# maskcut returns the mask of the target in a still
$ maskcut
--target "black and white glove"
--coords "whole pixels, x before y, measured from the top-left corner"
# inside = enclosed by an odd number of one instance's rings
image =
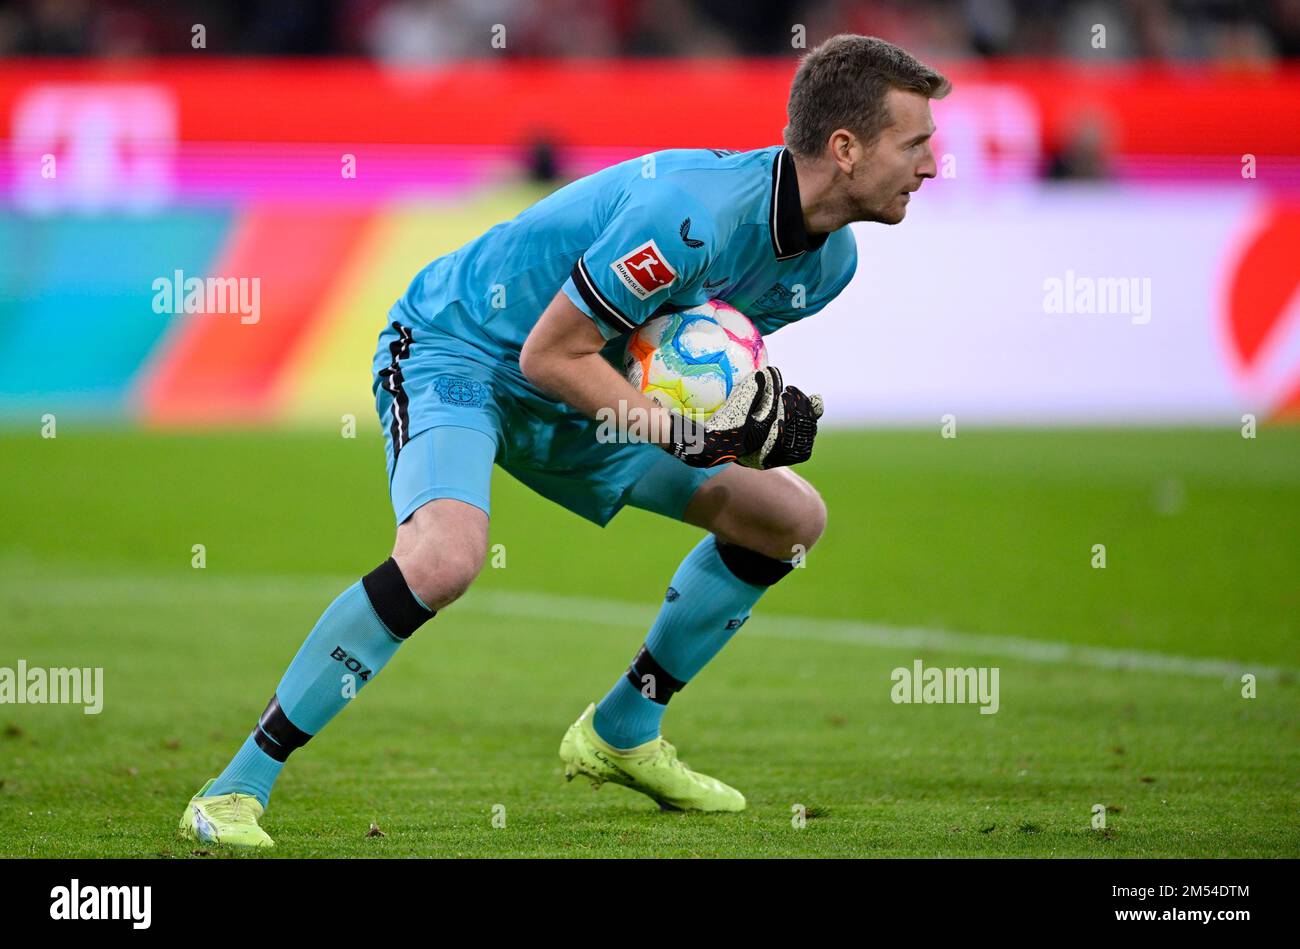
[[[673,413],[672,444],[664,447],[692,467],[711,467],[733,461],[744,466],[764,469],[798,464],[810,458],[818,420],[824,412],[820,395],[807,396],[797,388],[784,386],[780,371],[774,367],[766,367],[742,379],[724,404],[703,423]]]

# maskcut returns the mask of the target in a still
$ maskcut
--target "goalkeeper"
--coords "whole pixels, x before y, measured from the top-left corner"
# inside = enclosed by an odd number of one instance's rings
[[[228,765],[190,800],[180,821],[183,833],[204,841],[250,846],[272,844],[259,821],[285,760],[327,724],[378,673],[412,634],[468,589],[487,557],[491,472],[497,464],[537,493],[602,526],[628,504],[707,531],[678,567],[644,643],[598,702],[590,703],[561,739],[565,775],[621,784],[647,795],[665,809],[738,812],[746,805],[741,791],[684,766],[659,730],[666,707],[741,627],[764,592],[790,572],[795,558],[818,542],[827,514],[816,489],[789,468],[811,455],[822,405],[767,368],[744,379],[707,423],[696,425],[670,414],[634,388],[614,367],[626,335],[652,316],[723,298],[747,315],[763,335],[818,312],[849,284],[858,259],[850,222],[899,223],[913,192],[936,173],[929,100],[947,94],[948,80],[894,45],[869,37],[841,34],[808,53],[792,81],[784,145],[743,152],[687,148],[650,153],[576,181],[420,271],[390,312],[374,361],[376,405],[383,425],[396,535],[392,556],[334,599],[294,657],[258,722]],[[619,419],[645,413],[656,422],[656,444],[598,441],[596,414],[612,411]]]

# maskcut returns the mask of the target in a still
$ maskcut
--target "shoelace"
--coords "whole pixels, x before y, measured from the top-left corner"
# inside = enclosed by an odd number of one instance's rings
[[[253,818],[250,809],[246,812],[248,805],[247,799],[233,792],[229,797],[225,809],[227,818],[236,822]]]
[[[677,751],[674,745],[669,742],[665,739],[661,739],[664,748],[671,767],[675,767],[683,769],[687,769],[686,764],[677,758]]]

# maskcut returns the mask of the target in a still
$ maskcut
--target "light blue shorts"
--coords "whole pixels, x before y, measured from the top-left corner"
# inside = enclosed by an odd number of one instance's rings
[[[528,385],[516,368],[501,365],[472,345],[440,332],[390,324],[381,335],[374,363],[376,407],[384,433],[391,499],[398,525],[429,500],[444,498],[461,500],[490,513],[490,477],[494,463],[539,494],[603,527],[626,504],[680,520],[698,487],[725,467],[697,470],[652,445],[602,442],[595,438],[599,424],[563,404],[550,400]]]

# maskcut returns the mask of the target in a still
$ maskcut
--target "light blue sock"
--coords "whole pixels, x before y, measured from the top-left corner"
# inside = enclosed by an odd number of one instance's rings
[[[286,756],[325,726],[376,676],[414,629],[433,615],[406,586],[394,561],[390,561],[340,594],[325,611],[289,665],[257,727],[207,792],[211,795],[238,792],[255,795],[265,808]]]
[[[598,705],[593,722],[597,735],[616,748],[627,749],[656,738],[673,685],[689,682],[732,638],[775,576],[788,571],[789,561],[776,561],[750,551],[741,551],[740,564],[763,560],[768,575],[762,575],[763,584],[742,581],[723,559],[715,537],[707,534],[685,558],[674,575],[664,601],[639,656]],[[646,696],[657,688],[662,702]],[[664,690],[663,673],[671,680]],[[761,575],[748,573],[755,580]]]
[[[275,760],[259,747],[251,733],[229,763],[206,793],[210,796],[235,792],[254,795],[266,807],[274,783],[283,767],[283,762]]]

